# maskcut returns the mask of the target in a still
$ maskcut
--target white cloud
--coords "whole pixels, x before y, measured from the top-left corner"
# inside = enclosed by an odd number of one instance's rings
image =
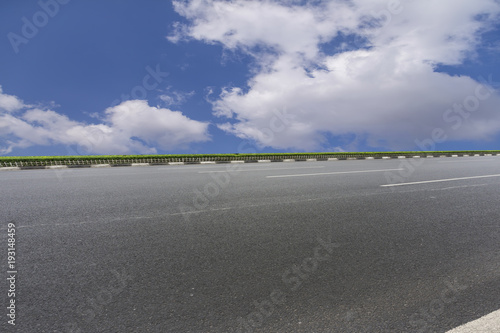
[[[2,88],[2,86],[0,86],[0,112],[12,112],[20,109],[24,106],[23,101],[16,97],[16,96],[4,94]]]
[[[194,91],[188,92],[175,91],[171,91],[171,87],[169,87],[162,95],[158,96],[167,107],[169,106],[180,105],[184,103],[191,97],[196,93]]]
[[[146,101],[136,100],[125,102],[119,105],[106,110],[107,118],[113,129],[128,137],[138,137],[149,145],[168,150],[180,147],[187,147],[190,143],[206,141],[210,138],[207,133],[208,125],[207,123],[196,121],[188,118],[178,111],[172,111],[168,109],[153,107],[149,106]]]
[[[194,23],[190,26],[179,26],[175,35],[168,37],[171,41],[175,42],[187,36],[208,42],[218,42],[231,49],[242,48],[249,52],[254,46],[265,46],[279,52],[291,53],[298,52],[312,56],[318,52],[318,43],[333,37],[338,29],[354,26],[358,22],[352,16],[347,2],[342,2],[332,9],[330,15],[325,15],[323,9],[329,6],[322,4],[317,7],[286,6],[277,1],[255,1],[251,0],[229,1],[216,1],[195,0],[191,1],[174,1],[174,6],[178,13],[184,16]]]
[[[499,18],[500,4],[493,0],[442,0],[438,2],[429,0],[395,2],[384,0],[320,1],[311,2],[307,5],[298,5],[299,1],[252,1],[246,0],[224,1],[194,0],[174,2],[176,10],[190,21],[190,25],[178,26],[177,34],[171,37],[172,41],[190,38],[223,45],[227,49],[236,49],[254,55],[260,69],[248,82],[248,87],[225,89],[214,103],[214,115],[234,119],[218,126],[242,138],[257,140],[260,145],[278,148],[319,149],[326,144],[326,134],[339,135],[354,134],[366,138],[367,144],[397,149],[413,148],[415,140],[429,138],[434,128],[444,128],[449,140],[485,140],[500,132],[499,93],[482,87],[474,77],[455,77],[435,71],[437,65],[458,65],[473,55],[481,40],[481,33],[490,28]],[[353,43],[354,37],[364,41],[363,48],[339,48],[334,51],[322,49],[322,43],[331,42],[340,32],[345,37],[344,43]],[[274,124],[277,110],[288,114],[285,127]],[[456,108],[450,113],[454,105],[478,100],[478,104],[469,107],[473,112]]]
[[[46,110],[35,108],[22,111],[23,106],[21,101],[15,103],[10,96],[0,92],[0,102],[7,101],[0,106],[7,111],[18,111],[18,115],[7,112],[0,113],[0,138],[3,142],[0,153],[5,154],[11,153],[15,148],[24,148],[32,146],[61,144],[69,146],[76,145],[80,147],[77,153],[102,154],[156,153],[158,148],[166,151],[181,148],[187,148],[190,144],[210,140],[208,133],[208,124],[190,119],[177,111],[149,106],[146,101],[138,100],[127,101],[106,110],[104,122],[99,124],[86,124],[71,120],[66,116],[51,110]]]

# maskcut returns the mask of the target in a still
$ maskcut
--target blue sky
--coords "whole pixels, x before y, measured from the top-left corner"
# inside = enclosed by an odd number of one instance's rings
[[[384,0],[319,1],[205,1],[57,0],[25,1],[4,0],[0,5],[0,154],[7,155],[142,154],[153,153],[202,153],[339,151],[500,149],[500,2],[493,0],[392,1]]]

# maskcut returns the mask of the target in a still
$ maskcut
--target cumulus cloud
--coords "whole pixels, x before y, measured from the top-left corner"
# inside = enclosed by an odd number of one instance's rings
[[[37,108],[27,108],[18,98],[0,93],[0,138],[3,142],[0,153],[5,154],[11,153],[15,148],[24,148],[32,146],[61,144],[69,146],[74,145],[80,147],[76,153],[103,154],[157,153],[157,148],[167,151],[172,149],[187,148],[190,144],[209,140],[208,129],[208,124],[190,119],[180,112],[168,109],[149,106],[146,100],[130,100],[105,110],[104,122],[99,124],[87,124],[71,120],[67,116],[54,111]]]
[[[17,97],[12,95],[4,94],[2,88],[2,86],[0,86],[0,112],[12,112],[21,109],[24,105],[23,101],[21,100]]]
[[[166,150],[182,147],[187,147],[190,143],[206,141],[210,138],[207,133],[208,127],[208,123],[196,121],[188,118],[178,111],[172,111],[168,109],[153,107],[149,106],[146,101],[138,100],[124,102],[124,103],[106,110],[107,119],[114,130],[127,137],[138,137],[149,145],[159,147]]]
[[[364,139],[368,145],[393,149],[410,149],[415,147],[415,141],[430,137],[434,128],[444,128],[448,140],[484,140],[500,133],[499,92],[493,88],[491,83],[482,85],[477,79],[465,76],[453,76],[436,71],[439,65],[460,65],[466,59],[473,57],[483,34],[499,19],[500,5],[496,0],[443,0],[439,2],[428,0],[394,2],[385,0],[315,1],[304,5],[302,1],[193,0],[174,2],[177,12],[190,20],[188,25],[178,25],[175,34],[170,37],[171,41],[194,39],[222,45],[225,49],[238,50],[253,55],[259,69],[248,82],[246,87],[225,88],[214,104],[214,115],[228,120],[218,125],[224,130],[242,138],[254,140],[262,146],[311,150],[328,146],[328,136],[355,135]],[[276,122],[285,112],[286,117],[279,126]]]
[[[170,37],[170,41],[176,41],[187,35],[193,38],[211,42],[218,42],[231,49],[242,48],[249,50],[256,46],[262,45],[280,52],[302,52],[311,56],[318,52],[318,43],[325,41],[333,37],[338,29],[345,26],[353,26],[356,22],[348,9],[349,6],[347,2],[340,3],[330,15],[324,15],[320,9],[313,7],[288,6],[280,2],[243,0],[245,1],[213,1],[195,0],[186,2],[174,1],[174,6],[178,13],[192,21],[193,25],[177,30],[176,34]]]

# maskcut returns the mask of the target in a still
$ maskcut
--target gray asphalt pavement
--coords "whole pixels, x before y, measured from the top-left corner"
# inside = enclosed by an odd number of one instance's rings
[[[0,173],[1,190],[0,239],[5,250],[1,260],[2,332],[371,332],[445,332],[500,309],[500,157],[461,157],[406,160],[362,160],[317,162],[267,163],[12,171]],[[16,261],[15,292],[15,326],[8,324],[8,292],[10,285],[7,263],[8,223],[15,224]]]

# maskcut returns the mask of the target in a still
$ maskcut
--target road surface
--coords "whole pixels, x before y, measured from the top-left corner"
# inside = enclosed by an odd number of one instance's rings
[[[2,332],[379,332],[445,332],[497,311],[500,301],[500,157],[462,157],[406,160],[364,160],[319,162],[265,163],[14,171],[0,173],[2,189],[0,239],[5,249],[2,261]],[[15,225],[15,297],[6,298],[10,285],[7,263],[8,223]],[[11,299],[15,300],[15,326],[8,323],[7,308]]]

